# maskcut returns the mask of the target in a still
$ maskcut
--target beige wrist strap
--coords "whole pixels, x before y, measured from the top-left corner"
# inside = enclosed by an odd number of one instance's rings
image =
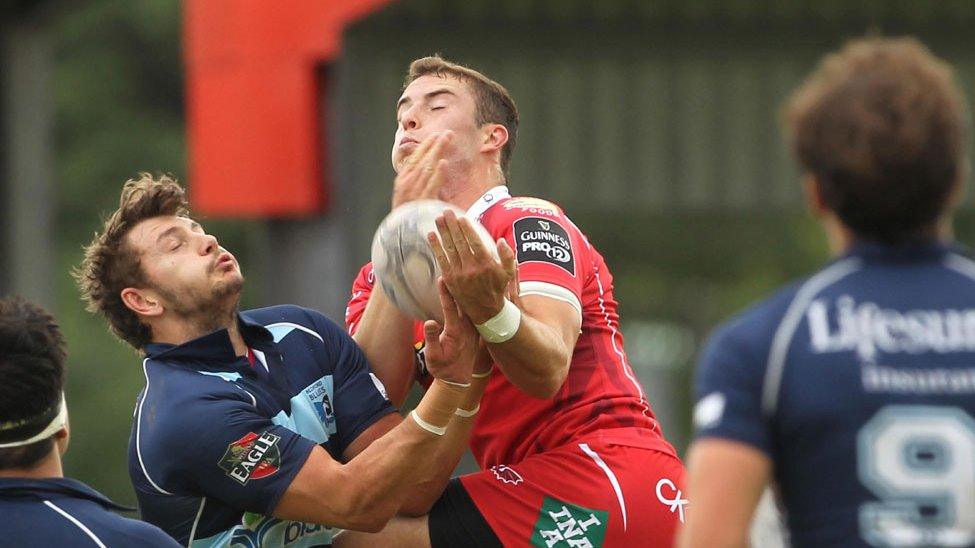
[[[410,412],[410,416],[418,426],[429,432],[442,437],[446,432],[446,426],[442,427],[438,427],[423,420],[419,415],[415,409]]]
[[[474,326],[487,343],[502,343],[512,338],[517,332],[520,325],[522,314],[521,310],[512,302],[506,298],[503,306],[500,312],[495,316],[483,323]]]

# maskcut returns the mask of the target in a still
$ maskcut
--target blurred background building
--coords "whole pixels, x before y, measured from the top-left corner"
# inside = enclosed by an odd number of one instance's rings
[[[170,172],[189,184],[209,230],[237,255],[249,280],[243,307],[290,301],[317,307],[339,322],[352,278],[366,260],[373,230],[387,211],[393,174],[388,158],[395,126],[394,106],[409,60],[436,52],[479,69],[508,86],[523,116],[509,183],[514,194],[536,195],[558,202],[604,254],[614,272],[629,356],[669,437],[682,451],[689,440],[689,391],[694,359],[703,339],[718,322],[829,258],[817,224],[804,212],[799,179],[778,132],[778,107],[821,55],[864,33],[913,34],[954,65],[969,98],[975,91],[974,2],[734,0],[466,0],[332,1],[343,16],[324,20],[320,43],[313,29],[302,28],[288,47],[307,46],[314,58],[305,60],[314,96],[296,94],[273,73],[225,101],[227,113],[211,110],[228,88],[213,83],[266,44],[254,20],[302,21],[281,4],[254,0],[87,0],[34,2],[0,0],[0,293],[21,293],[50,307],[62,321],[70,348],[69,396],[74,437],[66,470],[123,502],[135,501],[127,477],[125,457],[132,407],[143,382],[138,356],[109,335],[103,321],[85,313],[69,274],[105,213],[114,209],[121,184],[139,171]],[[311,207],[220,208],[212,189],[230,195],[307,193],[312,197],[296,201]],[[271,98],[299,96],[312,121],[262,116]],[[193,37],[236,32],[239,46],[207,53]],[[274,138],[287,144],[262,157],[239,153],[282,128],[296,128]],[[960,241],[975,241],[975,218],[967,205],[956,224]],[[214,122],[225,145],[216,153],[207,149],[213,138]],[[216,18],[227,26],[193,27]],[[232,112],[251,101],[264,107]]]

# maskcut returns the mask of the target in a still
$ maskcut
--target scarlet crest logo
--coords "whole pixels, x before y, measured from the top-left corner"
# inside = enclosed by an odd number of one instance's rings
[[[490,468],[497,480],[507,484],[516,485],[523,482],[523,479],[517,471],[505,465],[497,465]]]
[[[252,432],[229,445],[219,464],[226,474],[242,485],[246,485],[249,480],[265,478],[275,473],[280,467],[280,452],[277,445],[281,437],[264,431],[260,436]]]

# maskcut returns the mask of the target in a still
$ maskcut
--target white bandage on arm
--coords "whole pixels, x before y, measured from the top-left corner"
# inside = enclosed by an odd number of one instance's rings
[[[476,416],[480,408],[479,402],[473,409],[468,410],[460,408],[456,408],[455,415],[464,418],[470,418]]]
[[[427,422],[421,418],[415,409],[410,412],[410,416],[416,424],[425,430],[438,436],[443,436],[447,430],[446,426],[442,427],[438,427],[432,424]]]
[[[477,330],[487,343],[502,343],[514,337],[520,327],[522,312],[516,305],[506,298],[504,304],[500,312],[495,316],[481,324],[475,326]]]

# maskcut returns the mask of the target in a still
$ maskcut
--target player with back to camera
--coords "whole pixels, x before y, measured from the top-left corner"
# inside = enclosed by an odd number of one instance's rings
[[[122,518],[110,510],[126,510],[79,481],[63,477],[61,458],[67,448],[69,437],[68,417],[64,394],[64,362],[66,355],[64,340],[55,319],[41,308],[21,298],[0,298],[0,451],[0,545],[21,547],[44,546],[177,547],[177,543],[156,527],[137,520]]]
[[[518,125],[518,112],[506,88],[473,70],[433,56],[413,61],[396,107],[397,125],[391,157],[396,173],[392,207],[420,197],[436,197],[463,209],[466,216],[444,213],[430,239],[446,283],[463,312],[475,323],[493,364],[479,413],[470,419],[474,424],[470,447],[482,471],[453,480],[427,517],[394,520],[379,537],[341,539],[344,547],[359,539],[363,545],[454,546],[663,546],[671,544],[677,523],[684,518],[683,466],[664,437],[624,353],[611,274],[599,253],[558,206],[542,199],[510,196],[506,183]],[[413,381],[425,379],[429,365],[417,324],[398,310],[375,285],[371,265],[364,266],[355,282],[345,322],[385,383],[394,402],[402,402]],[[471,229],[479,221],[497,242],[498,263]]]
[[[476,406],[481,393],[470,385],[477,348],[476,331],[441,284],[444,325],[428,321],[424,327],[435,382],[410,418],[401,420],[359,349],[342,329],[315,311],[290,305],[237,311],[244,280],[235,258],[189,216],[183,188],[171,178],[145,175],[124,185],[119,206],[86,249],[85,259],[75,274],[90,310],[105,315],[113,332],[144,355],[141,366],[147,381],[137,400],[129,449],[129,470],[144,519],[157,525],[186,546],[322,546],[331,544],[332,526],[367,531],[380,529],[397,511],[424,513],[438,496],[462,452],[468,429],[466,420],[450,420]]]
[[[807,201],[821,221],[836,258],[816,274],[786,288],[725,324],[711,337],[697,371],[695,421],[697,435],[689,456],[689,492],[695,504],[679,543],[686,547],[745,546],[749,520],[767,482],[776,485],[794,546],[973,546],[975,539],[975,263],[952,241],[951,212],[962,194],[969,134],[966,106],[949,67],[913,38],[855,40],[826,58],[786,104],[787,137],[803,169]]]

